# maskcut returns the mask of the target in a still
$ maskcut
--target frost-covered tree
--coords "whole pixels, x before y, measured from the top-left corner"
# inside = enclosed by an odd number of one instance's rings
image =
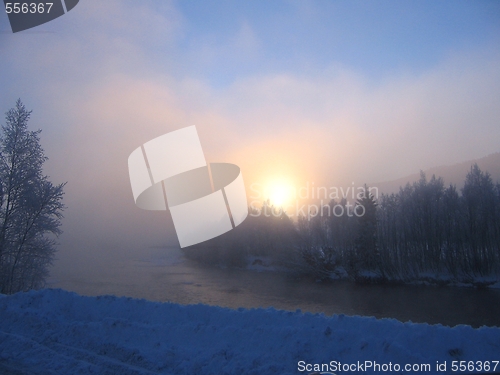
[[[475,163],[467,175],[464,186],[462,191],[465,205],[465,216],[467,223],[465,232],[466,236],[466,240],[471,249],[470,262],[473,273],[482,275],[491,273],[495,267],[499,262],[498,246],[500,237],[500,221],[497,215],[497,211],[496,207],[497,201],[496,189],[489,173],[481,171],[479,167]]]
[[[357,264],[354,271],[356,272],[360,269],[366,269],[372,271],[376,269],[379,262],[379,257],[380,257],[377,244],[377,204],[375,198],[370,192],[367,186],[365,184],[362,195],[358,197],[356,211],[359,211],[357,219],[357,235],[355,240],[356,256],[355,260]]]
[[[2,133],[0,137],[0,292],[8,294],[31,289],[43,287],[46,276],[55,252],[55,238],[61,233],[60,229],[63,206],[62,200],[64,184],[53,185],[43,173],[43,164],[47,159],[41,146],[39,136],[41,130],[33,131],[27,130],[30,113],[19,99],[15,106],[6,113],[6,123],[2,127]]]

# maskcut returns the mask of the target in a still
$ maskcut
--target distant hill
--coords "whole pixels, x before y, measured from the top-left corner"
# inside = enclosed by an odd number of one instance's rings
[[[442,177],[446,187],[451,184],[455,185],[458,189],[462,188],[467,174],[470,170],[471,166],[476,163],[482,171],[486,171],[490,173],[494,182],[500,182],[500,151],[482,158],[468,161],[453,165],[435,167],[424,171],[429,180],[434,174],[437,177]],[[420,172],[395,180],[371,184],[371,186],[375,186],[379,188],[379,193],[389,194],[398,192],[401,186],[405,186],[408,182],[412,183],[419,180],[420,176]]]

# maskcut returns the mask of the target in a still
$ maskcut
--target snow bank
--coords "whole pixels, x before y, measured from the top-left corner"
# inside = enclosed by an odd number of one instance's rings
[[[354,364],[368,362],[395,366],[431,364],[431,373],[436,373],[436,361],[446,362],[448,372],[454,360],[492,361],[500,359],[500,328],[486,328],[474,329],[468,326],[446,327],[439,325],[404,323],[390,319],[379,320],[366,317],[326,316],[263,309],[237,310],[199,305],[186,306],[126,298],[106,297],[85,297],[61,290],[48,290],[17,294],[0,299],[0,373],[15,374],[232,374],[311,374],[312,365],[333,363]],[[369,368],[367,373],[376,373]]]

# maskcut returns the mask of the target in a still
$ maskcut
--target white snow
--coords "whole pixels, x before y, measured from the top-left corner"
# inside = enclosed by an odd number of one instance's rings
[[[446,361],[448,373],[454,360],[477,361],[500,361],[500,328],[485,327],[474,329],[468,326],[446,327],[439,325],[404,323],[391,319],[378,320],[370,317],[326,316],[280,311],[270,309],[234,310],[203,305],[182,305],[108,296],[100,297],[84,297],[67,291],[46,289],[0,298],[0,374],[215,374],[306,374],[314,372],[305,369],[305,364],[326,364],[335,361],[346,364],[368,361],[382,365],[431,364],[431,373],[436,373],[436,361]],[[405,373],[401,370],[387,373]],[[378,373],[369,369],[366,373]]]

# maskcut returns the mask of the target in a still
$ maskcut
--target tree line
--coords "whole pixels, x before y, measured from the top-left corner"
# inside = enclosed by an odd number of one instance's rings
[[[224,235],[185,249],[187,257],[207,263],[233,267],[245,267],[251,259],[264,258],[275,266],[298,274],[309,275],[322,279],[346,277],[361,282],[395,282],[428,281],[445,283],[451,280],[473,283],[488,282],[496,279],[500,272],[500,184],[493,182],[490,174],[473,165],[466,177],[463,188],[459,190],[453,185],[445,186],[442,178],[433,176],[429,181],[422,171],[418,181],[400,188],[398,193],[388,195],[383,194],[376,200],[367,187],[355,203],[364,206],[364,215],[348,215],[348,202],[344,199],[340,201],[330,200],[330,208],[339,205],[344,207],[344,215],[321,215],[317,213],[300,217],[294,222],[285,214],[266,201],[260,211],[250,207],[250,215],[241,225]]]

